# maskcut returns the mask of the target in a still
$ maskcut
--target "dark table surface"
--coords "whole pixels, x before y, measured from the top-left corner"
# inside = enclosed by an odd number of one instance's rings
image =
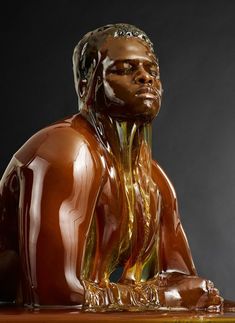
[[[158,322],[193,322],[235,322],[235,312],[231,312],[231,307],[229,312],[227,308],[221,313],[217,314],[213,313],[199,312],[163,312],[165,311],[157,312],[149,312],[135,313],[125,312],[93,313],[83,312],[76,309],[72,310],[58,309],[30,309],[10,307],[0,307],[0,323],[11,322],[36,322],[40,323],[49,322],[59,323],[70,322],[77,322],[81,323],[92,322],[111,322],[115,323],[135,322],[151,323]]]

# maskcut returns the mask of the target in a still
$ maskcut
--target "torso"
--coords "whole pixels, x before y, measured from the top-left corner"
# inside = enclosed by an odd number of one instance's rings
[[[160,195],[156,184],[150,175],[144,173],[140,162],[134,171],[140,173],[133,177],[132,203],[130,196],[130,191],[127,195],[123,175],[114,159],[100,143],[91,126],[82,117],[77,116],[61,122],[44,129],[33,137],[16,153],[15,158],[20,169],[21,182],[22,182],[20,207],[23,220],[28,211],[33,220],[27,224],[34,226],[22,228],[28,232],[24,241],[25,246],[31,243],[30,236],[36,238],[32,251],[37,247],[37,254],[23,258],[23,262],[30,262],[37,266],[30,275],[35,277],[39,287],[37,292],[45,302],[56,299],[58,292],[53,282],[45,290],[41,281],[50,281],[50,277],[55,276],[61,287],[65,291],[63,255],[69,251],[60,252],[67,246],[61,241],[61,233],[64,240],[63,233],[59,224],[58,213],[63,203],[74,212],[74,207],[69,196],[73,196],[79,193],[80,189],[84,189],[84,183],[76,183],[73,172],[78,151],[78,141],[85,147],[86,154],[90,155],[90,163],[86,168],[87,175],[94,174],[95,178],[89,194],[95,196],[97,191],[96,203],[94,209],[87,203],[94,215],[89,230],[85,249],[86,253],[81,274],[84,279],[99,281],[108,277],[117,266],[123,266],[127,270],[132,267],[138,262],[144,264],[152,254],[158,237],[160,210]],[[32,196],[27,193],[28,189],[33,190],[33,180],[40,180],[42,201],[37,201],[37,205],[41,205],[41,214],[32,213],[35,207]],[[48,256],[52,257],[53,266],[49,263],[45,262]],[[78,245],[77,253],[83,254]],[[52,291],[52,296],[48,291],[49,287]],[[54,266],[58,267],[55,274]],[[150,183],[146,187],[146,182]]]

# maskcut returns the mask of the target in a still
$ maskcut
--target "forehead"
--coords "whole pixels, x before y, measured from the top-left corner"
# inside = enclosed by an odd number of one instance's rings
[[[143,60],[153,62],[157,62],[155,55],[153,53],[146,43],[145,43],[139,39],[134,37],[128,38],[121,37],[117,38],[112,37],[108,37],[102,46],[100,50],[104,56],[109,58],[111,61],[128,60],[134,59],[137,60]]]

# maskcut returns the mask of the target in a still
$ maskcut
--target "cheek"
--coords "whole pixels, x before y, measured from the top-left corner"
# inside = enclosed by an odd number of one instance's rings
[[[124,105],[125,101],[125,97],[123,97],[123,91],[122,87],[115,82],[109,81],[110,80],[106,80],[103,82],[104,88],[104,92],[106,99],[107,97],[109,101],[114,102],[117,104],[119,104]]]
[[[162,95],[162,84],[160,80],[156,80],[156,82],[155,86],[159,91]]]
[[[124,102],[124,103],[131,100],[132,99],[134,99],[134,95],[130,80],[129,80],[128,76],[122,76],[122,78],[121,80],[117,78],[118,79],[113,78],[106,81],[107,89],[108,90],[112,89],[112,93],[114,94],[116,98],[118,98]]]

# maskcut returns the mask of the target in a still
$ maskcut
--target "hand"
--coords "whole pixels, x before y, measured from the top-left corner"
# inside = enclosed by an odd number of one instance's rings
[[[220,311],[221,307],[223,304],[223,298],[219,296],[219,292],[211,281],[201,278],[197,276],[189,276],[184,274],[176,273],[169,273],[164,274],[160,274],[156,277],[158,286],[159,294],[159,301],[162,307],[178,307],[176,308],[182,307],[187,309],[196,310]]]

